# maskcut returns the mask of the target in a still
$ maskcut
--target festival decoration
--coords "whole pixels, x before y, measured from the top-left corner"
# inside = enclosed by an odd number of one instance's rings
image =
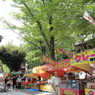
[[[93,19],[87,11],[85,9],[85,13],[84,11],[83,17],[95,26],[95,23]]]
[[[55,48],[57,49],[59,53],[65,53],[70,59],[71,57],[72,59],[73,53],[60,48]]]

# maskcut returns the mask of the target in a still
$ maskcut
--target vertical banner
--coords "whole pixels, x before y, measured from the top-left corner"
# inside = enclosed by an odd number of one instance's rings
[[[83,17],[95,26],[95,23],[93,19],[87,11],[85,9],[85,13],[84,11]]]

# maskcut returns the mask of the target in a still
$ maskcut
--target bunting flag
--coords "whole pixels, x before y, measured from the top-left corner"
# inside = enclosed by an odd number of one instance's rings
[[[57,49],[59,53],[66,53],[66,51],[60,48],[55,48]]]
[[[74,57],[73,56],[73,53],[68,51],[64,51],[66,50],[59,48],[55,48],[59,51],[58,52],[62,54],[63,53],[64,53],[70,58]]]
[[[66,51],[66,55],[70,58],[74,57],[73,56],[73,53],[68,51]]]
[[[94,23],[95,23],[93,19],[87,11],[85,11],[83,15],[84,18],[93,24]]]

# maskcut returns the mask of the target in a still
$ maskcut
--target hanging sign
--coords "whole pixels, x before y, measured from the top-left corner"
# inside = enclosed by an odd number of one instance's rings
[[[45,56],[46,55],[42,55],[42,61],[53,65],[57,64],[58,63],[54,60]]]
[[[85,52],[79,53],[75,55],[72,56],[74,57],[70,59],[70,62],[71,66],[76,65],[82,64],[95,63],[95,49],[91,50]]]
[[[41,73],[45,73],[46,71],[47,65],[41,65],[43,66],[38,66],[33,68],[32,72],[35,73],[40,74]]]
[[[49,63],[47,66],[46,71],[51,70],[62,70],[66,72],[80,71],[82,69],[79,69],[76,67],[70,65],[70,59],[66,59],[61,61],[57,61],[59,62],[52,60],[52,59],[47,57],[43,55],[42,57],[42,61],[47,62],[45,63]],[[52,64],[52,62],[53,62],[53,63]]]

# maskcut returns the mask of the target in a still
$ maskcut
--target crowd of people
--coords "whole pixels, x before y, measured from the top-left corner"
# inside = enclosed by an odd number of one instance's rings
[[[12,89],[17,89],[15,90],[20,89],[21,89],[21,80],[22,80],[21,76],[16,77],[18,76],[9,77],[7,76],[4,80],[4,88],[6,89],[12,87],[14,88]]]
[[[23,83],[29,83],[30,88],[32,86],[30,85],[36,82],[36,79],[28,77],[14,76],[11,77],[7,76],[6,78],[5,76],[4,83],[4,88],[6,89],[13,88],[13,90],[21,89],[23,85]]]
[[[52,76],[50,80],[51,80],[50,83],[52,87],[52,91],[50,92],[53,92],[54,95],[60,95],[60,90],[59,86],[61,81],[61,79],[64,80],[65,83],[65,80],[74,80],[75,78],[72,73],[69,73],[67,77],[67,73],[65,76],[65,73],[63,79],[58,77],[58,76],[57,72],[54,72],[54,76]],[[21,87],[23,78],[21,76],[17,76],[9,77],[7,76],[4,80],[4,85],[5,89],[8,88],[12,87],[14,91],[15,88],[15,90],[23,88]],[[34,83],[36,83],[37,80],[32,78],[29,78],[29,77],[25,79],[24,81],[27,79],[27,80],[30,84],[30,85]],[[34,86],[33,84],[32,86]],[[45,80],[45,82],[46,82],[46,81]]]

